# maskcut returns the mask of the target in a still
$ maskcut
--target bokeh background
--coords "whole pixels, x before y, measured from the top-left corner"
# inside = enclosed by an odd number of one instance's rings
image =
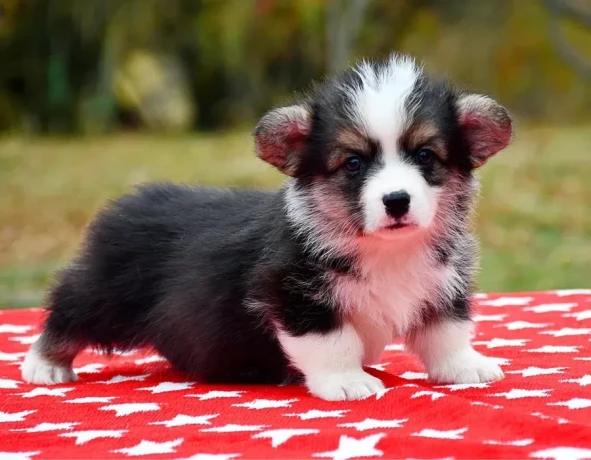
[[[282,179],[278,173],[254,157],[250,130],[266,110],[287,100],[315,80],[359,57],[380,57],[394,50],[415,54],[430,69],[447,75],[464,87],[489,94],[513,111],[516,119],[516,142],[482,169],[482,195],[474,225],[483,245],[479,290],[505,291],[590,287],[591,283],[591,2],[587,0],[13,0],[0,1],[0,307],[38,306],[54,270],[67,261],[80,242],[81,231],[104,200],[129,190],[136,183],[163,179],[211,185],[277,187]]]

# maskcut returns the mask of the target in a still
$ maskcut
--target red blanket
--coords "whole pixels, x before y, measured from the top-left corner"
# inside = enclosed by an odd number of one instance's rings
[[[2,311],[0,317],[0,459],[87,458],[191,458],[200,460],[242,458],[324,458],[342,460],[353,458],[547,458],[574,459],[591,458],[591,290],[511,295],[481,295],[476,298],[478,329],[474,347],[499,359],[507,378],[494,384],[435,386],[427,382],[421,366],[396,343],[388,347],[383,363],[372,371],[386,382],[388,390],[365,401],[336,403],[317,400],[298,387],[229,387],[200,385],[171,370],[166,362],[154,354],[127,353],[110,360],[89,351],[77,358],[75,365],[81,381],[54,387],[36,387],[20,381],[19,363],[30,343],[35,341],[41,310]]]

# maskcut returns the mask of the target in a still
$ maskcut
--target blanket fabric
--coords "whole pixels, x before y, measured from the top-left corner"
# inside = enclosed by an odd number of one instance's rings
[[[308,395],[302,387],[218,386],[200,384],[173,370],[160,356],[144,352],[122,353],[110,359],[90,350],[79,356],[74,363],[80,381],[52,387],[27,385],[20,380],[20,363],[29,345],[36,339],[42,310],[0,310],[0,459],[91,458],[186,458],[209,460],[268,458],[323,458],[341,460],[360,458],[537,458],[576,459],[591,458],[591,289],[552,292],[478,295],[474,300],[478,325],[474,348],[497,358],[506,374],[504,381],[488,384],[442,386],[430,384],[417,360],[404,352],[401,342],[388,346],[383,363],[370,370],[385,381],[387,390],[362,402],[325,402]]]

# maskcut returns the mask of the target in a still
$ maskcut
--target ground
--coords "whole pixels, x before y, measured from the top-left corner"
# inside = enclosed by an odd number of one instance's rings
[[[54,269],[67,261],[80,241],[81,230],[104,200],[129,190],[134,183],[165,179],[220,186],[225,185],[275,187],[281,183],[281,175],[253,156],[252,142],[247,132],[176,137],[125,135],[88,139],[38,139],[7,137],[0,139],[0,308],[38,305]],[[483,182],[475,225],[483,247],[479,287],[482,291],[517,291],[588,287],[591,263],[591,183],[591,127],[518,127],[515,143],[480,170]]]

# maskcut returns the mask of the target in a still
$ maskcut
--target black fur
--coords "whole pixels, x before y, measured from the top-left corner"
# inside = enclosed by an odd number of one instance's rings
[[[79,257],[60,274],[48,298],[49,315],[45,325],[45,335],[51,339],[43,342],[43,353],[55,360],[69,362],[83,346],[92,346],[108,350],[153,346],[178,369],[195,374],[208,381],[280,382],[297,375],[289,371],[286,359],[274,337],[271,319],[281,321],[290,333],[297,335],[334,328],[340,321],[332,306],[319,304],[310,298],[320,286],[310,286],[310,280],[322,285],[322,274],[327,270],[350,270],[347,260],[331,260],[326,266],[307,258],[284,218],[282,192],[220,190],[164,184],[139,187],[136,193],[124,196],[99,213],[89,228],[86,241]],[[256,308],[249,310],[244,304],[246,297],[274,305],[265,316]]]

